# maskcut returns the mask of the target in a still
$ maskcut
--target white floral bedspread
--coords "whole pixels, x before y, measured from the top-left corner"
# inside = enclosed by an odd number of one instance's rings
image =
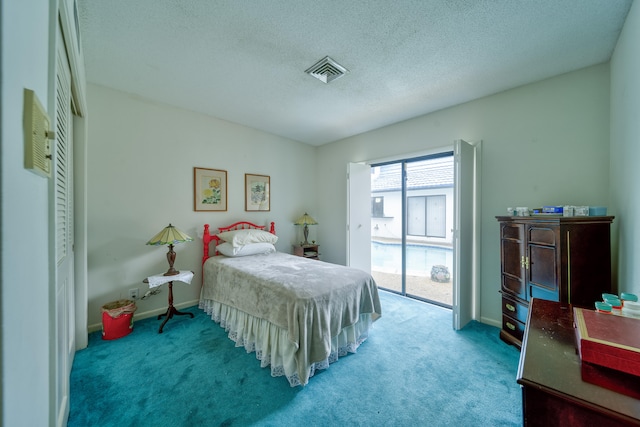
[[[300,377],[306,382],[306,366],[327,359],[331,349],[331,337],[337,335],[344,327],[351,326],[357,322],[361,313],[372,313],[372,321],[380,317],[381,310],[377,286],[371,275],[357,269],[278,252],[274,253],[234,258],[220,256],[212,257],[204,264],[204,283],[200,299],[212,300],[235,308],[253,316],[264,319],[288,331],[289,339],[298,347],[295,356]]]

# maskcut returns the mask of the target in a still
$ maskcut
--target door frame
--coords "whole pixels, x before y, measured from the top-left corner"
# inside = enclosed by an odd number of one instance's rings
[[[471,242],[467,243],[471,246],[471,262],[472,268],[470,288],[470,296],[471,302],[469,312],[469,319],[477,321],[480,317],[480,283],[481,273],[480,269],[481,241],[481,203],[481,151],[482,141],[469,142],[474,147],[473,166],[473,173],[474,177],[472,194],[473,198],[471,202],[473,207],[473,221]],[[407,160],[416,160],[437,156],[455,155],[454,147],[449,146],[427,153],[400,156],[389,159],[382,159],[363,162],[371,166],[396,163],[401,163]],[[347,188],[347,210],[350,211],[358,205],[353,203],[350,196],[355,190]],[[347,260],[350,260],[350,252],[355,250],[349,242],[349,232],[347,228]],[[406,294],[406,289],[404,267],[404,259],[403,261],[402,292]],[[458,329],[453,314],[456,302],[454,297],[452,311],[454,329]],[[406,243],[406,238],[403,232],[403,248]],[[369,229],[368,243],[371,241],[371,230]],[[406,230],[406,219],[402,219],[405,223],[402,230]],[[458,183],[454,181],[454,191]],[[453,290],[459,294],[461,290]],[[348,211],[347,216],[352,214]],[[366,209],[370,208],[368,203]]]

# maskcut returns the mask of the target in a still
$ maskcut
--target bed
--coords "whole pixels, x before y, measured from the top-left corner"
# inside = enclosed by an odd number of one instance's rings
[[[272,377],[285,376],[291,386],[305,385],[318,369],[326,369],[341,356],[355,352],[366,339],[373,323],[382,315],[377,286],[371,275],[361,270],[275,251],[276,238],[274,222],[266,232],[265,227],[242,221],[220,229],[217,234],[211,235],[208,224],[204,226],[202,269],[203,283],[199,305],[212,319],[227,331],[230,339],[250,352],[254,352],[262,367],[270,366]],[[209,256],[211,242],[216,244],[213,255]]]

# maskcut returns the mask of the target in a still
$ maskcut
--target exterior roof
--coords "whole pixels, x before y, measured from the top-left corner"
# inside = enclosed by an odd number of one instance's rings
[[[453,177],[454,171],[453,156],[407,163],[407,190],[413,190],[433,188],[452,187],[454,182]],[[395,191],[401,191],[401,167],[402,163],[393,163],[384,165],[372,167],[371,192]]]

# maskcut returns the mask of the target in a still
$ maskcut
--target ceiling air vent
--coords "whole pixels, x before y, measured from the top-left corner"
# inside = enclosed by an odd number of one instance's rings
[[[326,56],[308,69],[305,72],[323,82],[328,83],[341,77],[345,74],[349,72],[348,70],[336,62],[328,56]]]

